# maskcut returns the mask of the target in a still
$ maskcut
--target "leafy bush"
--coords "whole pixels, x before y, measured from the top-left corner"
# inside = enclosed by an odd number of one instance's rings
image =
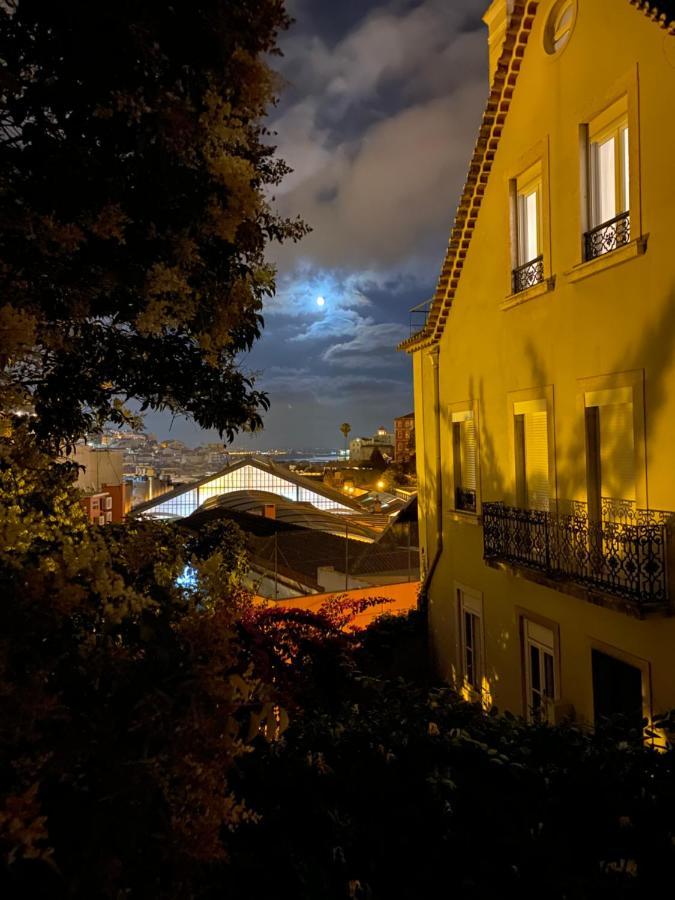
[[[272,696],[264,683],[253,675],[250,656],[239,641],[238,622],[250,600],[236,585],[236,571],[243,563],[242,535],[234,527],[194,540],[167,523],[134,523],[122,528],[92,528],[87,524],[70,481],[70,466],[49,461],[25,438],[0,441],[0,809],[0,846],[8,864],[0,876],[0,891],[5,896],[106,896],[181,897],[195,894],[209,866],[226,858],[225,831],[252,815],[227,782],[233,761],[246,752],[251,720],[256,734],[273,716]],[[189,563],[196,577],[191,588],[181,587],[179,577]]]

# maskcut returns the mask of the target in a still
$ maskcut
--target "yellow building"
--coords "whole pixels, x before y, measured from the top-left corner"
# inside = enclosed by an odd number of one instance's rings
[[[413,359],[421,529],[431,641],[440,673],[486,704],[554,722],[570,715],[585,723],[619,712],[634,720],[675,707],[675,515],[675,445],[675,2],[666,0],[494,0],[484,16],[489,32],[491,90],[439,282],[423,329],[402,345]]]

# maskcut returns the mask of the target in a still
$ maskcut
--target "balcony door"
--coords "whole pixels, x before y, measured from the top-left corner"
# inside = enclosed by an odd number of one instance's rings
[[[616,391],[605,391],[587,396],[586,417],[587,480],[589,517],[596,521],[625,519],[635,506],[636,496],[635,436],[633,406],[630,387]]]

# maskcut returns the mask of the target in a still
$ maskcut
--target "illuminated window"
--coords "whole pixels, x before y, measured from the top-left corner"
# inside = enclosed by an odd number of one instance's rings
[[[630,183],[630,173],[628,131],[628,120],[624,117],[591,138],[590,148],[591,168],[591,209],[593,226],[597,226],[610,220],[620,213],[629,211],[630,199],[629,187]]]
[[[630,241],[630,196],[631,168],[627,100],[625,96],[588,124],[588,216],[589,230],[585,236],[585,258],[591,259],[613,250]]]
[[[481,693],[484,676],[484,643],[482,597],[480,593],[466,588],[457,588],[457,601],[459,620],[459,636],[461,673],[463,684],[476,693]]]
[[[557,0],[551,9],[544,30],[544,46],[547,53],[553,55],[561,51],[569,41],[574,27],[576,16],[576,0]]]
[[[513,196],[515,220],[515,248],[512,292],[515,294],[543,281],[544,274],[543,255],[542,177],[542,165],[540,160],[515,179]]]
[[[522,618],[523,632],[525,673],[526,711],[529,721],[553,721],[553,704],[557,695],[554,634],[552,630],[527,618]]]
[[[551,496],[550,484],[548,427],[548,415],[546,399],[518,402],[514,404],[514,435],[516,474],[516,487],[518,503],[521,507],[536,510],[548,510]]]
[[[478,455],[475,424],[473,411],[466,411],[452,413],[452,430],[453,464],[455,495],[455,509],[461,511],[476,512]]]

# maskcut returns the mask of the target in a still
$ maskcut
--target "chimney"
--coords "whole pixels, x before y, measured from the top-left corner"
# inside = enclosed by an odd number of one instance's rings
[[[483,17],[483,22],[488,26],[489,70],[489,83],[492,85],[497,66],[503,47],[507,29],[514,5],[514,0],[493,0]]]

